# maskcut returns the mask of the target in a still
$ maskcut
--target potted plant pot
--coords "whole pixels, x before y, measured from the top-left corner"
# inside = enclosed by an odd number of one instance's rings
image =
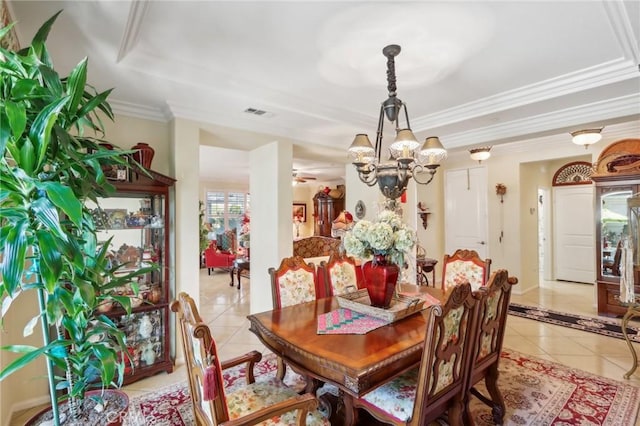
[[[69,419],[69,414],[67,402],[59,403],[60,421],[61,426],[79,425],[106,426],[121,426],[124,422],[125,417],[128,411],[129,403],[129,398],[127,394],[122,391],[114,389],[106,389],[102,395],[102,403],[95,398],[99,398],[102,392],[99,390],[90,391],[85,394],[85,398],[82,402],[81,410],[82,415],[80,419],[74,422]],[[25,426],[33,426],[40,425],[46,422],[51,422],[53,417],[51,407],[47,407],[37,413],[30,419],[26,422]]]

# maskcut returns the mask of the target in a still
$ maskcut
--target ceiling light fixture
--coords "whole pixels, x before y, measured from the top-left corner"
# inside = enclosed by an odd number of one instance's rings
[[[381,192],[394,204],[396,199],[404,192],[411,177],[419,184],[429,184],[433,179],[440,162],[446,158],[447,153],[437,137],[428,137],[423,144],[417,141],[410,127],[406,104],[396,97],[395,57],[400,53],[401,49],[399,45],[388,45],[382,51],[387,60],[387,86],[389,97],[381,104],[376,136],[375,147],[371,143],[367,134],[357,134],[348,151],[357,170],[360,180],[369,186],[374,186],[377,182]],[[395,141],[389,146],[390,156],[388,161],[382,162],[381,157],[384,121],[386,116],[395,126],[396,136]],[[403,108],[407,127],[399,128],[399,116]],[[424,171],[429,174],[428,179],[424,181],[418,179],[417,174]]]
[[[490,151],[492,147],[490,146],[486,146],[484,147],[480,147],[472,149],[469,150],[471,159],[480,163],[485,160],[486,160],[491,157]]]
[[[594,129],[588,129],[571,132],[572,137],[572,141],[574,144],[581,145],[585,146],[585,150],[590,145],[600,141],[602,137],[601,132],[603,128],[598,128]]]

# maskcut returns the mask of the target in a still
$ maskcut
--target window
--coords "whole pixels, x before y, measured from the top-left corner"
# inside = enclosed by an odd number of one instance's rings
[[[207,192],[206,210],[208,223],[212,224],[212,229],[217,233],[226,230],[239,228],[241,224],[241,218],[244,213],[249,210],[250,196],[248,193],[239,192],[217,191]]]

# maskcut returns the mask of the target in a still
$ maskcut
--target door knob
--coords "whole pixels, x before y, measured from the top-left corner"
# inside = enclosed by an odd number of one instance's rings
[[[479,244],[481,245],[485,245],[486,244],[485,241],[480,241]]]

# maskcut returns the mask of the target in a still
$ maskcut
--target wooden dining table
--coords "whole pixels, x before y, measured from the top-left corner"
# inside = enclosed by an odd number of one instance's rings
[[[404,372],[419,365],[425,338],[427,317],[424,310],[376,329],[365,334],[317,334],[317,316],[340,308],[337,297],[330,297],[260,313],[249,315],[250,328],[267,348],[280,357],[297,372],[314,379],[313,383],[331,383],[339,388],[344,406],[345,425],[355,425],[358,416],[353,404],[353,398],[359,397]],[[443,298],[442,289],[408,284],[398,284],[397,292],[414,297],[426,293],[439,300]]]

